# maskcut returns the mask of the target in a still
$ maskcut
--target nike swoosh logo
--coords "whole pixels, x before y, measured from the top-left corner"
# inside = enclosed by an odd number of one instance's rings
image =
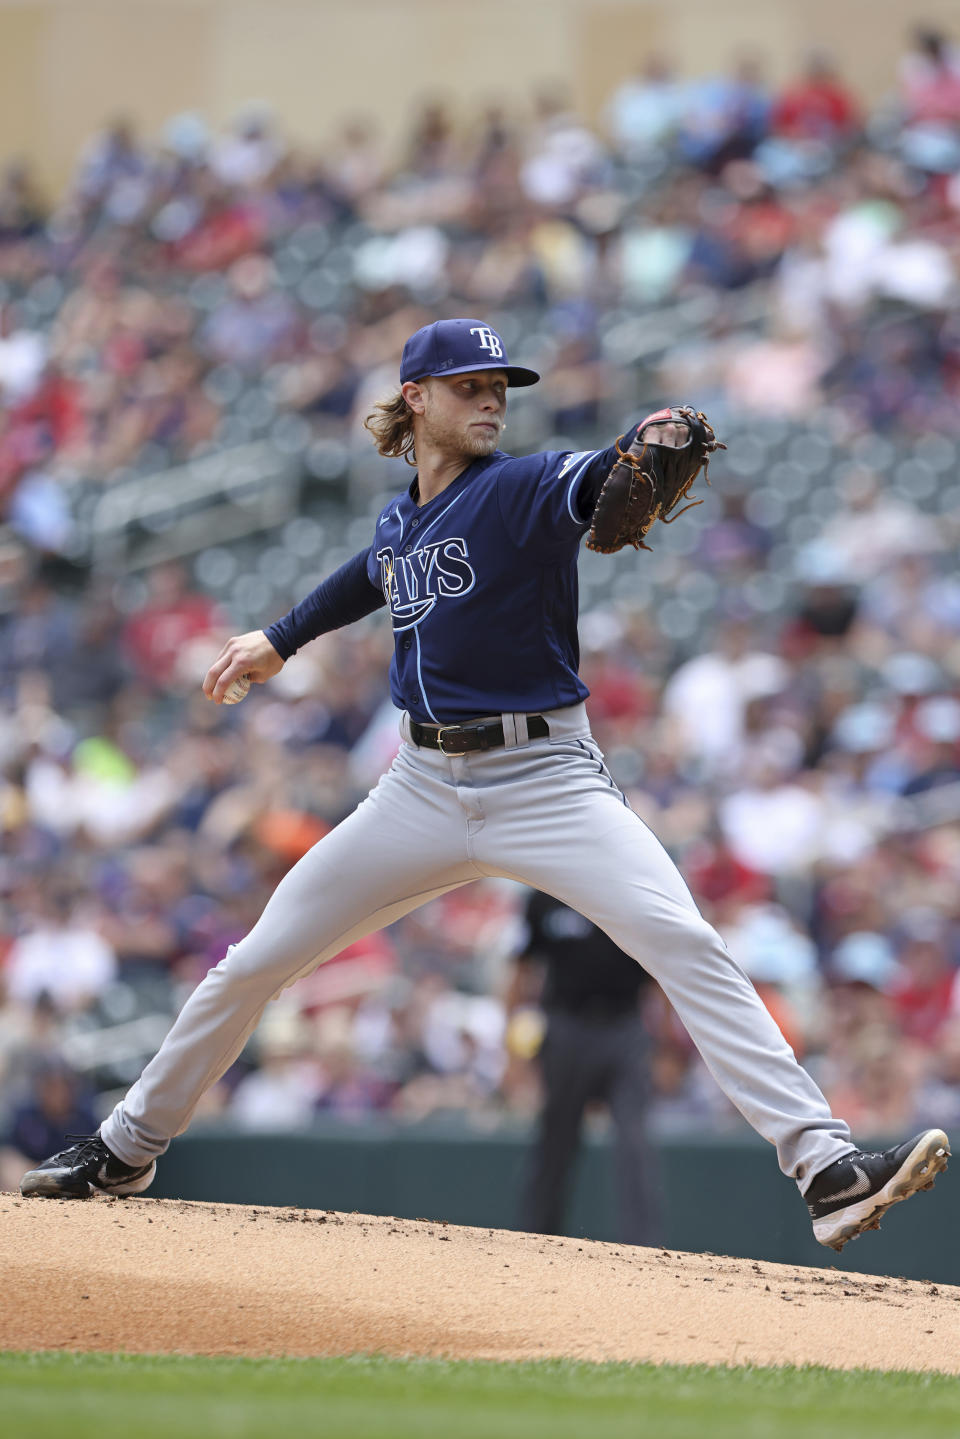
[[[854,1163],[852,1167],[857,1177],[856,1182],[845,1189],[830,1195],[826,1202],[833,1203],[842,1200],[857,1198],[867,1193],[870,1189],[870,1182],[865,1171]]]

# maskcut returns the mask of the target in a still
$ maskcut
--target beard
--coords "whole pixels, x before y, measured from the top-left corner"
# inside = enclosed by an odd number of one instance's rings
[[[435,417],[424,416],[423,439],[433,448],[452,458],[474,459],[492,455],[498,447],[502,424],[495,431],[475,430],[467,426],[458,426]]]

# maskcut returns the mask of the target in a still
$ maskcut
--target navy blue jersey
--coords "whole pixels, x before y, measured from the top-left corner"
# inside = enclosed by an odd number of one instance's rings
[[[413,498],[413,486],[382,510],[367,560],[368,579],[387,597],[395,636],[395,655],[390,669],[393,702],[420,722],[454,722],[502,712],[533,712],[575,704],[586,698],[588,690],[579,677],[577,556],[581,539],[587,529],[596,489],[617,458],[614,448],[577,454],[545,452],[521,459],[499,452],[474,462],[441,493],[420,507]]]

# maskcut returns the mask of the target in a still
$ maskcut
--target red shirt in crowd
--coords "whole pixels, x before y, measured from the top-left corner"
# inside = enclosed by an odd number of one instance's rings
[[[224,620],[215,602],[206,595],[186,593],[168,603],[149,604],[131,617],[124,630],[124,643],[128,654],[141,677],[156,684],[163,684],[171,679],[183,648],[189,641],[224,628]]]
[[[827,77],[818,79],[806,78],[786,90],[774,107],[772,122],[775,133],[794,139],[823,139],[853,131],[859,122],[858,108],[849,93],[837,82]]]

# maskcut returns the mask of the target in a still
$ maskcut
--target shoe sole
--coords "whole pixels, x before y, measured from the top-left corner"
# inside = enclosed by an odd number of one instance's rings
[[[148,1169],[126,1181],[108,1187],[96,1186],[85,1180],[75,1180],[71,1182],[65,1177],[70,1171],[58,1170],[38,1170],[27,1173],[21,1182],[20,1192],[23,1197],[46,1197],[70,1199],[86,1199],[97,1192],[122,1197],[141,1193],[149,1187],[156,1175],[156,1163],[152,1162]]]
[[[65,1177],[65,1171],[35,1171],[25,1174],[20,1185],[20,1192],[23,1197],[49,1197],[79,1199],[86,1199],[93,1190],[86,1180],[75,1181],[71,1184]]]
[[[819,1243],[839,1253],[846,1243],[868,1230],[880,1228],[879,1221],[891,1207],[920,1191],[932,1188],[937,1174],[945,1171],[951,1152],[946,1134],[939,1129],[926,1132],[884,1187],[873,1195],[815,1221],[813,1227],[815,1237]]]

